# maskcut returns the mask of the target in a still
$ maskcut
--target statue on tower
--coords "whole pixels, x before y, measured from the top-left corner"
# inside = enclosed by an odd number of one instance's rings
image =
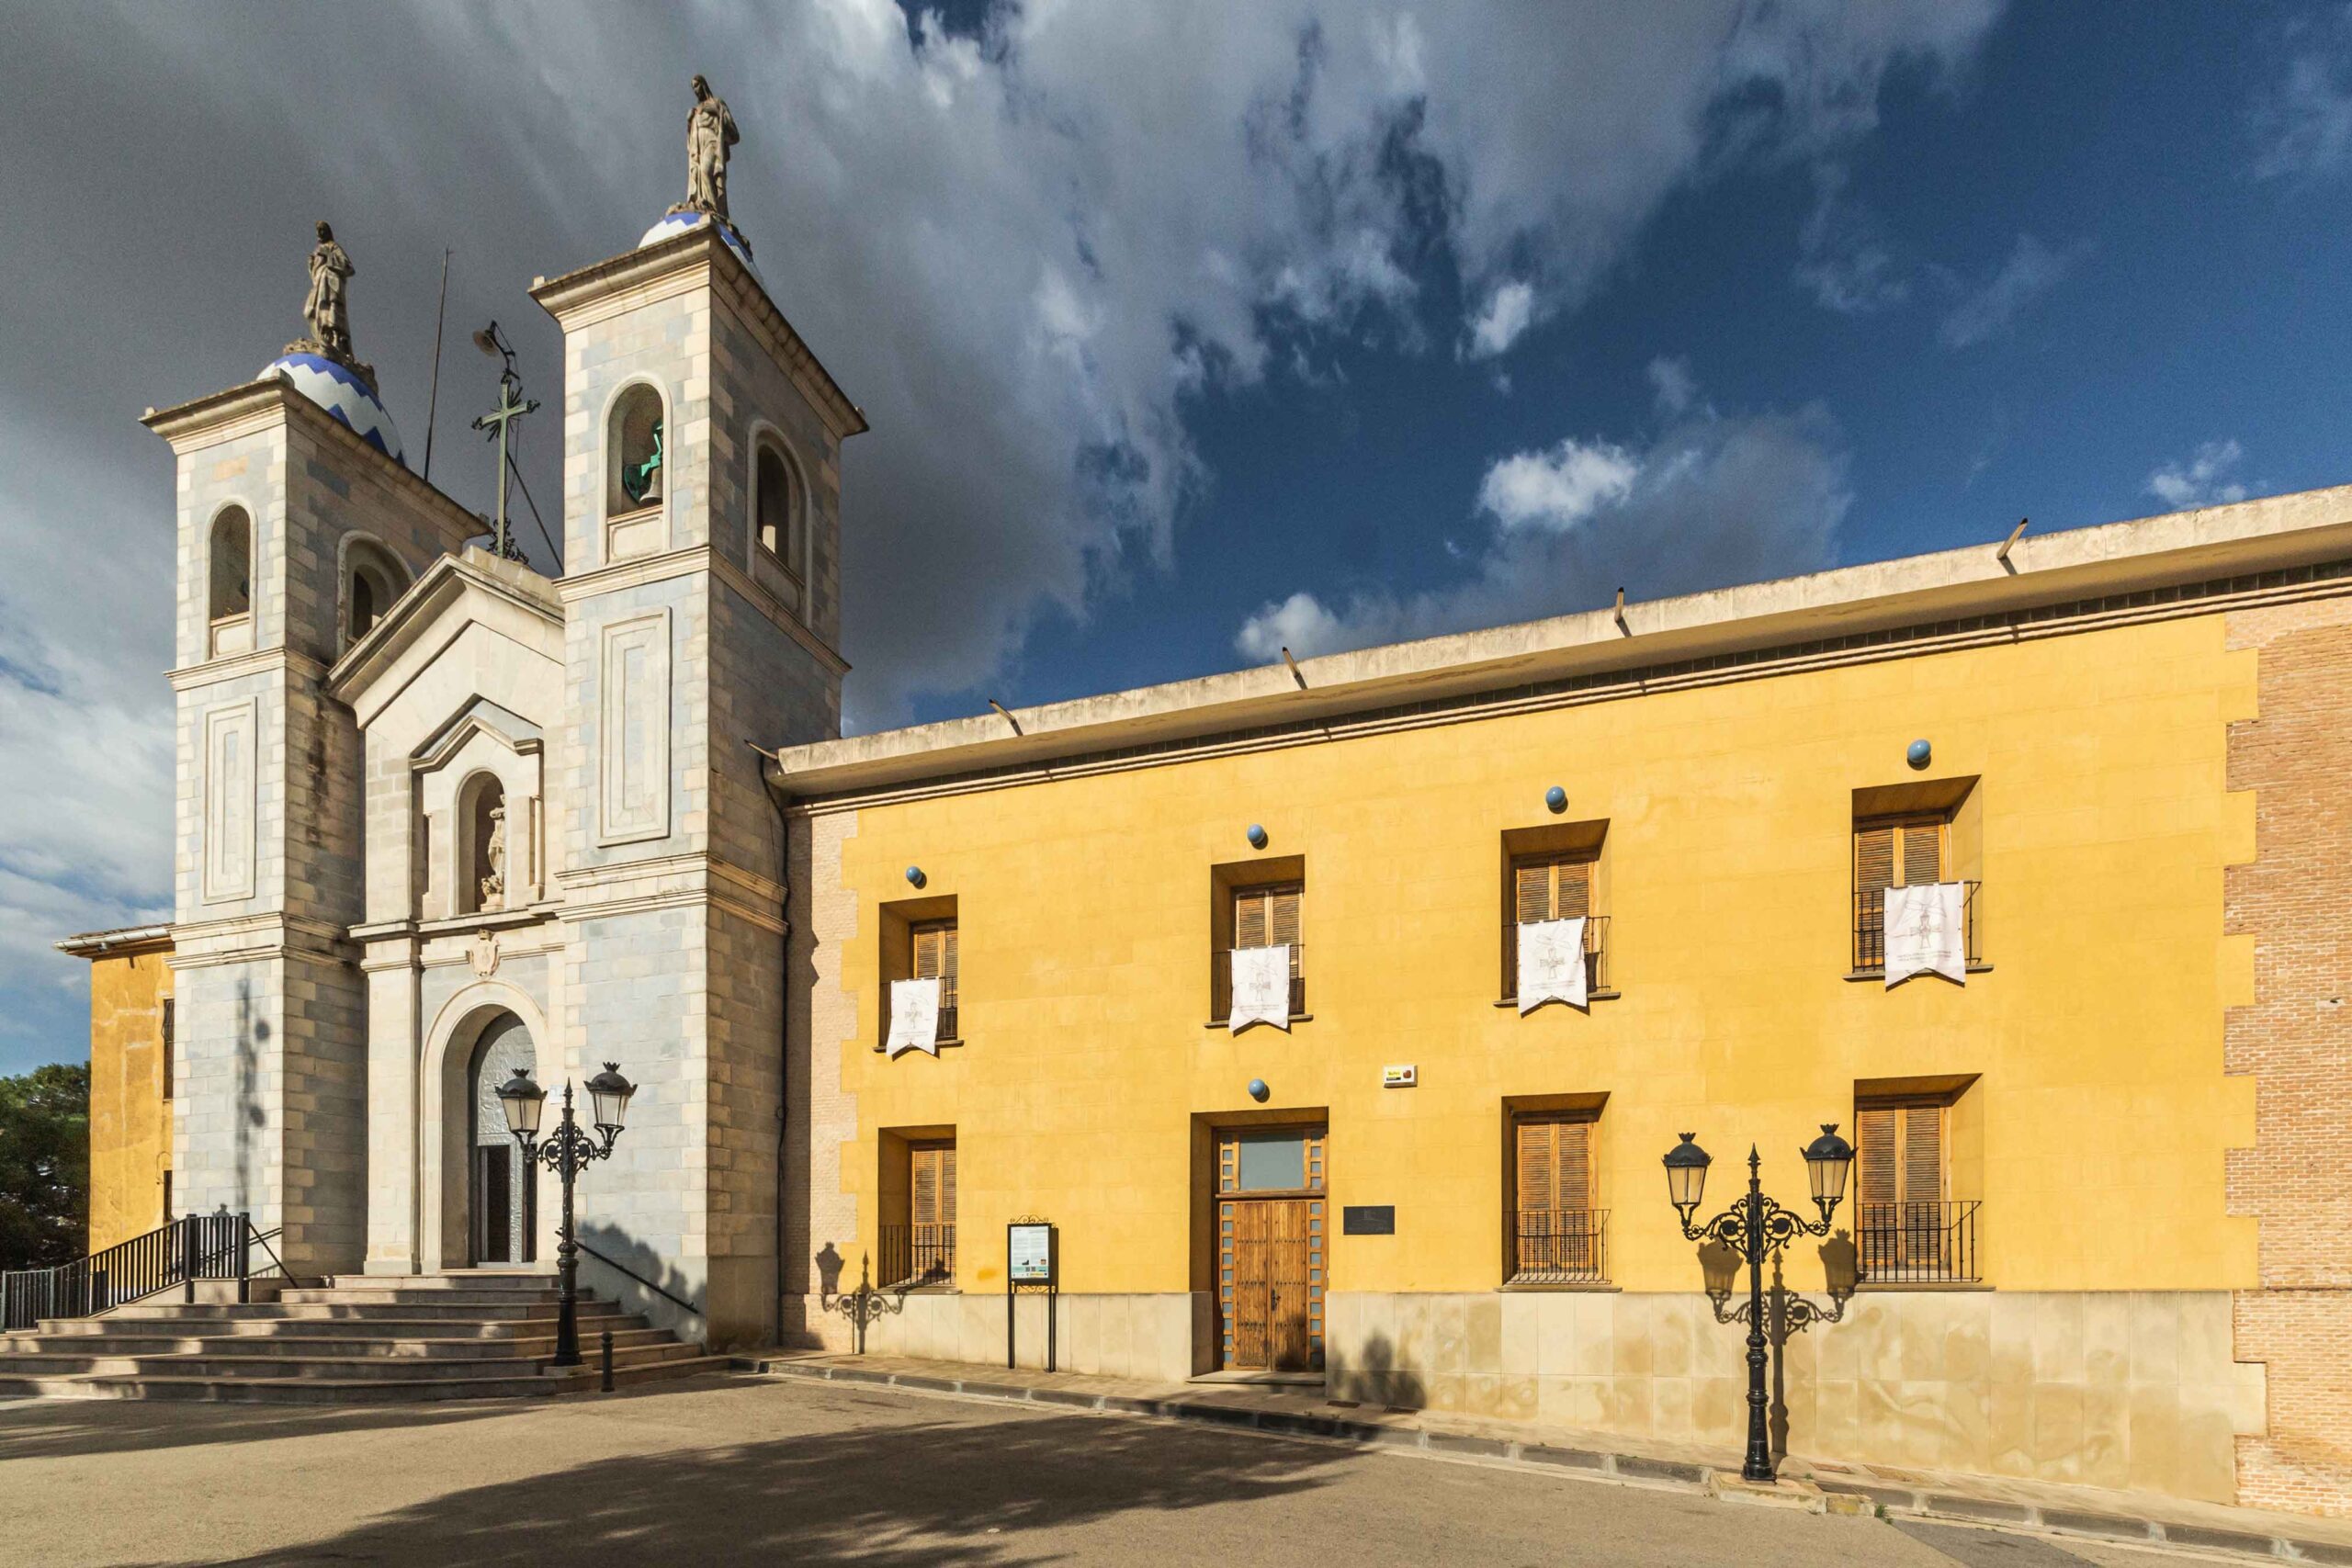
[[[309,335],[287,345],[287,354],[309,353],[326,357],[354,371],[372,390],[376,384],[373,367],[356,360],[352,348],[347,303],[347,282],[356,271],[346,251],[335,241],[331,225],[322,220],[316,224],[317,243],[309,259],[310,287],[302,310]]]
[[[726,103],[712,92],[705,77],[697,73],[691,81],[696,102],[690,111],[688,130],[688,200],[670,209],[671,213],[695,211],[707,213],[730,223],[726,186],[728,163],[731,149],[741,141],[740,133]]]

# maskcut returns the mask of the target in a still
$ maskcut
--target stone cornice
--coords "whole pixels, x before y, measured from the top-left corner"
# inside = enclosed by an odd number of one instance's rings
[[[535,280],[530,295],[568,332],[613,311],[696,287],[707,287],[716,299],[724,300],[800,388],[838,441],[869,429],[863,412],[852,402],[773,301],[765,288],[708,222],[667,239],[554,278]]]
[[[1913,658],[1973,647],[2021,643],[2142,623],[2224,613],[2243,607],[2352,594],[2352,558],[2173,590],[2142,591],[1996,616],[1979,616],[1590,675],[1438,700],[1409,702],[1328,719],[1313,718],[922,779],[865,789],[804,790],[786,807],[790,815],[804,818],[888,805],[1474,721],[1812,671]],[[795,780],[787,773],[778,786],[790,793]]]
[[[178,693],[263,673],[283,671],[300,676],[315,684],[326,679],[327,668],[308,655],[288,648],[278,647],[177,668],[166,673],[170,685]]]
[[[205,921],[176,923],[171,928],[174,950],[168,963],[176,971],[300,955],[350,962],[358,956],[345,928],[324,921],[272,912]]]
[[[695,545],[566,576],[553,585],[566,607],[590,597],[703,573],[714,576],[763,610],[806,651],[824,664],[837,676],[847,674],[851,667],[843,658],[779,601],[711,545]]]
[[[465,537],[481,532],[481,520],[448,496],[365,440],[280,377],[271,376],[226,389],[164,410],[146,410],[140,422],[166,440],[181,455],[277,425],[300,423],[308,435],[337,446],[369,467],[395,491],[421,506],[441,513],[441,522]]]
[[[2205,585],[2352,558],[2352,486],[2087,528],[1889,561],[1300,661],[1296,673],[1281,664],[1014,711],[1012,725],[994,714],[782,750],[769,777],[793,795],[875,797],[988,774],[1041,777],[1085,759],[1227,744],[1243,736],[1356,728],[1366,715],[1442,709],[1446,723],[1497,694],[1655,680],[1650,672],[1748,664],[1783,650],[1836,648],[1867,660],[1875,642],[1919,639],[1921,627],[2073,618],[2078,629],[2109,612],[2063,608],[2129,600],[2135,595],[2210,592]]]

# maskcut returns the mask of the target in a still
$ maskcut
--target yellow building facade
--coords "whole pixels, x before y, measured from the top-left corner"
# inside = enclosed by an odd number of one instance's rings
[[[91,995],[89,1249],[93,1253],[160,1227],[171,1213],[171,1043],[174,1025],[170,935],[166,927],[151,926],[83,934],[57,943],[61,950],[89,960]]]
[[[1513,1417],[1589,1432],[1736,1442],[1746,1421],[1742,1328],[1718,1324],[1703,1258],[1668,1202],[1660,1159],[1688,1132],[1716,1158],[1701,1220],[1738,1196],[1754,1145],[1767,1190],[1811,1215],[1799,1147],[1834,1123],[1862,1150],[1830,1235],[1788,1251],[1790,1289],[1854,1288],[1839,1317],[1788,1339],[1783,1416],[1789,1451],[2340,1511],[2352,1469],[2352,1432],[2324,1414],[2279,1421],[2280,1392],[2328,1379],[2321,1340],[2284,1333],[2258,1358],[2242,1343],[2302,1216],[2293,1182],[2252,1180],[2260,1150],[2346,1164],[2335,1145],[2296,1150],[2231,1026],[2256,1004],[2334,994],[2335,966],[2257,962],[2294,934],[2248,923],[2233,875],[2301,859],[2305,924],[2335,908],[2285,794],[2267,819],[2261,768],[2325,763],[2262,740],[2266,705],[2340,702],[2352,629],[2352,493],[2330,491],[1892,563],[784,751],[771,773],[793,824],[790,1183],[807,1182],[806,1235],[787,1238],[787,1314],[809,1339],[844,1341],[825,1301],[866,1270],[907,1294],[871,1332],[875,1349],[985,1362],[1006,1355],[1008,1224],[1050,1222],[1059,1255],[1054,1353],[1063,1369],[1175,1380],[1223,1370],[1323,1379],[1337,1398]],[[1953,886],[1965,966],[1886,983],[1888,886]],[[1520,1010],[1515,968],[1529,918],[1582,918],[1586,999]],[[1289,947],[1288,1018],[1231,1029],[1235,949]],[[936,1033],[890,1049],[897,981],[939,982]],[[1021,1298],[1019,1359],[1046,1355],[1043,1302]],[[2319,1259],[2317,1322],[2352,1303]]]

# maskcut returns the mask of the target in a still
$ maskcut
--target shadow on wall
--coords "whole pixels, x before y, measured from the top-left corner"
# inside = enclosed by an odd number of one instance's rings
[[[818,1269],[821,1300],[828,1302],[840,1292],[845,1260],[832,1242],[829,1241],[815,1256],[814,1260]]]
[[[1331,1397],[1398,1409],[1422,1409],[1428,1403],[1427,1387],[1417,1374],[1397,1365],[1396,1347],[1386,1336],[1375,1334],[1363,1343],[1360,1356],[1351,1359],[1337,1348],[1327,1349],[1326,1380]]]
[[[344,1534],[242,1561],[275,1568],[328,1561],[429,1562],[453,1568],[563,1562],[858,1564],[863,1568],[975,1567],[1069,1559],[1070,1542],[1040,1538],[1133,1515],[1254,1503],[1331,1483],[1352,1456],[1314,1447],[1073,1416],[889,1424],[859,1408],[855,1425],[762,1443],[628,1456],[447,1495],[373,1519]],[[830,1409],[807,1414],[829,1427],[840,1418]]]
[[[235,1188],[234,1212],[254,1213],[253,1196],[253,1147],[254,1132],[265,1124],[266,1114],[256,1097],[260,1047],[271,1036],[268,1022],[254,1019],[251,981],[240,980],[237,988],[235,1043],[236,1058],[236,1084],[233,1140]]]
[[[579,1258],[581,1288],[620,1302],[631,1310],[647,1310],[654,1321],[675,1326],[683,1337],[694,1337],[705,1332],[704,1304],[690,1280],[650,1247],[615,1226],[580,1221],[578,1234],[583,1247]],[[648,1300],[647,1281],[672,1300]],[[681,1310],[695,1314],[690,1325],[676,1322]],[[592,1340],[584,1347],[593,1352]]]

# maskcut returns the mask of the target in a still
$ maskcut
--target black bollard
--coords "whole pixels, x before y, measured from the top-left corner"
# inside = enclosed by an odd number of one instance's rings
[[[614,1392],[613,1337],[611,1329],[601,1330],[600,1338],[601,1377],[601,1391],[607,1393]]]

